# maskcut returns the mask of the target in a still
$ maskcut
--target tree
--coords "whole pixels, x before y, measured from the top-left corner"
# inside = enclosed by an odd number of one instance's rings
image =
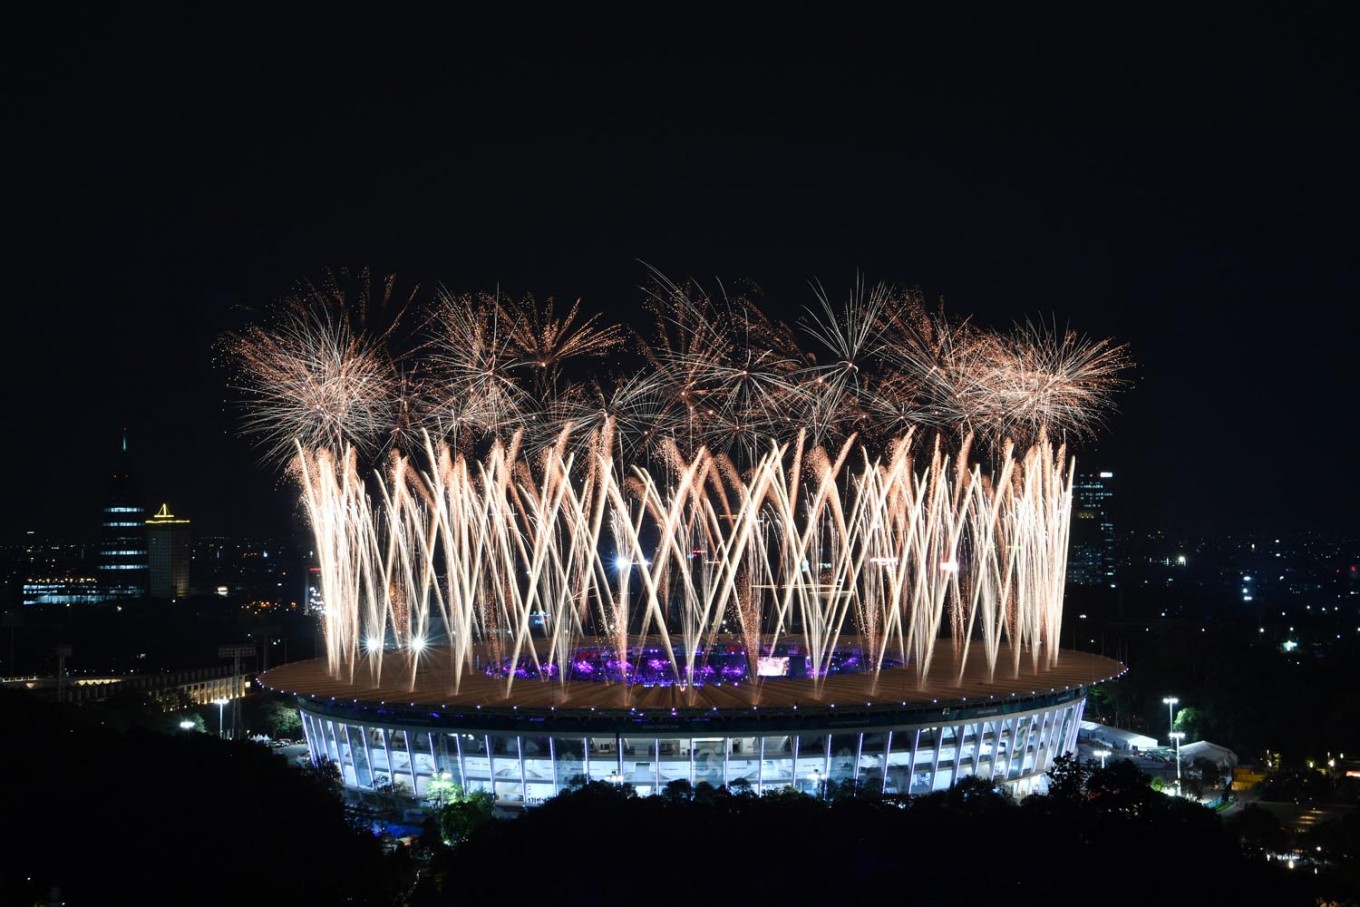
[[[1106,720],[1114,727],[1128,727],[1134,710],[1136,695],[1132,686],[1126,680],[1115,680],[1098,684],[1089,690],[1087,701],[1093,715],[1099,719]]]
[[[101,702],[91,704],[91,713],[97,713],[99,723],[107,727],[125,731],[135,728],[157,731],[163,730],[171,718],[171,713],[187,710],[193,704],[179,691],[172,691],[160,696],[150,691],[131,688],[119,688]],[[180,719],[176,717],[171,727],[176,727]]]
[[[735,797],[751,797],[755,796],[754,788],[748,778],[735,778],[728,786],[730,794]]]
[[[1237,839],[1244,853],[1253,856],[1282,853],[1287,849],[1289,833],[1276,817],[1259,805],[1253,803],[1245,806],[1225,821],[1226,830]]]
[[[454,784],[448,800],[439,811],[436,821],[439,834],[444,844],[454,848],[464,842],[479,828],[492,820],[494,815],[494,796],[486,790],[466,791]]]
[[[1112,762],[1105,768],[1093,767],[1086,780],[1086,799],[1101,813],[1118,813],[1129,816],[1143,815],[1161,805],[1164,799],[1149,783],[1150,779],[1131,760],[1121,759]]]
[[[1195,742],[1203,739],[1203,735],[1206,722],[1206,716],[1202,709],[1187,705],[1176,712],[1174,723],[1175,730],[1184,732],[1186,736],[1183,742],[1188,743]]]
[[[686,779],[677,779],[669,782],[663,787],[662,796],[668,803],[687,802],[693,799],[693,785]]]
[[[840,800],[871,796],[870,788],[861,784],[857,784],[851,777],[840,781],[830,780],[824,783],[824,799],[835,802]]]
[[[189,713],[172,716],[172,721],[176,730],[180,730],[191,733],[202,733],[206,732],[206,724],[202,715],[195,713]],[[191,726],[186,728],[181,725],[187,721]]]
[[[34,778],[33,763],[72,783],[10,784],[5,795],[5,817],[25,833],[8,836],[0,870],[0,905],[47,903],[49,890],[57,885],[69,903],[133,904],[147,901],[149,891],[182,891],[196,905],[338,903],[376,907],[395,903],[372,834],[355,835],[346,822],[341,802],[328,788],[339,776],[331,773],[323,786],[307,783],[321,771],[301,771],[262,747],[177,730],[180,716],[161,714],[151,731],[83,725],[106,717],[96,708],[33,702],[42,711],[32,720],[7,697],[0,697],[7,729],[25,744],[0,754],[5,778]],[[76,816],[96,827],[118,830],[101,836],[97,847],[89,847]],[[101,784],[92,796],[90,778],[134,779],[134,783]],[[324,873],[297,872],[297,865],[324,865],[333,860]],[[148,766],[155,766],[153,781],[144,781]]]
[[[988,779],[977,776],[966,776],[959,779],[946,790],[934,792],[923,797],[923,802],[937,801],[939,805],[956,813],[968,816],[978,816],[996,813],[1012,806],[1012,799],[999,785]]]
[[[428,783],[426,796],[427,800],[432,801],[439,807],[451,801],[457,796],[461,794],[460,786],[453,782],[448,772],[439,772]]]
[[[721,798],[728,795],[726,788],[716,787],[707,781],[700,781],[693,787],[693,800],[698,803],[711,805]]]
[[[1309,769],[1287,769],[1269,773],[1259,788],[1260,798],[1269,801],[1286,801],[1291,800],[1310,804],[1331,798],[1333,787],[1331,779],[1324,773]]]
[[[1188,774],[1190,790],[1198,797],[1202,798],[1205,792],[1220,787],[1223,775],[1219,765],[1210,759],[1201,756],[1195,758],[1191,763]]]
[[[259,718],[274,737],[293,737],[302,731],[301,715],[297,709],[278,699],[269,699],[260,707]]]
[[[1093,770],[1094,762],[1083,765],[1075,755],[1063,754],[1054,758],[1052,766],[1047,773],[1048,780],[1048,796],[1052,802],[1075,802],[1085,798],[1087,781]]]
[[[403,781],[394,781],[390,779],[385,778],[375,782],[373,786],[373,792],[390,808],[398,808],[414,798],[410,785]]]
[[[301,766],[300,771],[302,775],[313,787],[327,792],[338,798],[342,789],[342,778],[339,764],[323,756],[315,760],[309,761]]]

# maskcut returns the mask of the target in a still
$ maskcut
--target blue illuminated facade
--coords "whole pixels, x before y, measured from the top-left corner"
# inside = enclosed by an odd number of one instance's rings
[[[1041,790],[1055,757],[1074,750],[1085,701],[1084,687],[990,704],[955,702],[861,711],[823,708],[775,709],[682,716],[631,711],[550,713],[523,709],[424,710],[298,698],[311,757],[337,763],[345,786],[368,790],[396,784],[423,799],[433,779],[444,777],[466,790],[490,791],[501,806],[532,806],[585,779],[631,785],[640,796],[659,794],[672,781],[748,788],[758,794],[786,787],[816,794],[827,784],[851,783],[884,794],[923,794],[946,789],[966,776],[986,778],[1021,796]]]
[[[101,536],[97,567],[102,599],[109,600],[140,598],[146,594],[148,577],[148,554],[145,528],[146,518],[138,484],[131,467],[127,438],[124,433],[120,454],[108,479],[106,501],[102,514]]]

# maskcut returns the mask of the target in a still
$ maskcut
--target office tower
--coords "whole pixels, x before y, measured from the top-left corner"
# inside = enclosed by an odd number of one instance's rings
[[[190,547],[189,520],[175,517],[168,509],[168,504],[163,503],[155,515],[145,523],[149,570],[148,593],[152,598],[181,599],[187,596],[189,587]]]
[[[102,597],[106,600],[136,598],[146,595],[147,557],[143,508],[139,487],[131,466],[127,437],[124,433],[120,452],[108,481],[106,499],[103,514],[98,566]]]
[[[1109,471],[1079,472],[1073,483],[1072,520],[1067,567],[1067,582],[1080,585],[1116,587],[1115,529],[1112,513],[1114,473]]]

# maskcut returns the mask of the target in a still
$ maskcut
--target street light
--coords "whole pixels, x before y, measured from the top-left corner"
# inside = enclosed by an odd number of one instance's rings
[[[1172,696],[1163,698],[1162,702],[1168,706],[1169,724],[1168,728],[1169,732],[1174,731],[1174,707],[1179,701],[1177,697]]]
[[[810,776],[814,789],[814,794],[820,799],[822,796],[821,782],[822,774],[819,769],[813,769]]]
[[[1106,766],[1106,758],[1111,755],[1111,751],[1107,749],[1094,750],[1094,755],[1100,758],[1101,762],[1101,767],[1103,770]]]
[[[192,730],[195,726],[193,721],[185,719],[179,722],[179,727],[185,732]]]
[[[212,699],[212,703],[219,705],[219,738],[223,737],[224,733],[223,728],[223,707],[230,701],[226,698],[219,698]]]
[[[1176,763],[1176,786],[1177,796],[1181,796],[1181,772],[1180,743],[1181,739],[1185,736],[1185,732],[1174,731],[1169,734],[1175,743]]]

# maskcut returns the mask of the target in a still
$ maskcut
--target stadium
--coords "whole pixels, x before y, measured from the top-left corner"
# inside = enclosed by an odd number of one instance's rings
[[[1040,786],[1055,757],[1073,749],[1088,688],[1123,672],[1111,659],[1058,650],[1075,462],[1066,445],[1096,425],[1125,364],[1122,348],[1032,327],[1001,335],[929,313],[918,298],[859,286],[841,310],[824,298],[802,327],[820,348],[797,347],[793,332],[742,300],[716,299],[662,281],[653,292],[656,336],[649,340],[526,300],[443,295],[411,357],[390,355],[391,331],[367,336],[348,314],[355,308],[333,282],[290,299],[277,326],[251,329],[228,344],[253,402],[246,428],[285,460],[313,534],[325,657],[267,671],[260,684],[298,700],[313,758],[334,760],[346,785],[364,790],[400,785],[422,798],[437,780],[493,792],[499,802],[534,804],[585,778],[628,785],[650,795],[675,782],[817,792],[849,782],[887,794],[939,791],[968,776],[992,779],[1023,795]],[[623,348],[640,352],[641,364],[605,385],[598,370],[569,364]]]
[[[509,699],[500,681],[475,678],[454,697],[448,694],[451,669],[435,659],[417,673],[414,689],[404,676],[374,688],[332,678],[321,660],[293,663],[267,672],[259,680],[268,690],[297,697],[312,758],[335,761],[347,786],[364,790],[399,783],[422,799],[431,793],[431,780],[443,777],[467,790],[489,790],[501,806],[538,803],[584,778],[632,785],[639,795],[655,794],[676,780],[764,792],[786,786],[816,795],[845,782],[878,794],[922,794],[945,789],[964,776],[989,779],[1021,796],[1039,790],[1055,755],[1074,751],[1087,689],[1124,672],[1119,662],[1088,653],[1062,652],[1058,667],[997,681],[974,669],[956,683],[948,663],[939,666],[952,680],[919,686],[910,670],[888,670],[875,679],[861,674],[834,675],[817,691],[810,680],[771,678],[752,683],[705,684],[696,698],[671,686],[574,685],[566,697],[553,685],[520,686]]]

